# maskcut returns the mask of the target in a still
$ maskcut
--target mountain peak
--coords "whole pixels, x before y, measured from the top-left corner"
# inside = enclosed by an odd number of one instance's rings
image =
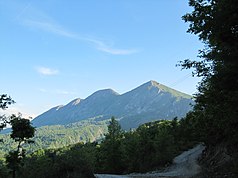
[[[169,93],[174,96],[177,97],[181,97],[189,99],[193,98],[192,97],[192,96],[176,90],[162,84],[157,82],[158,81],[151,80],[149,81],[148,82],[143,84],[142,86],[144,86],[148,88],[149,89],[153,88],[157,88],[159,91],[163,91],[164,92]]]
[[[97,96],[101,96],[102,97],[114,95],[115,96],[116,95],[120,95],[118,93],[111,89],[101,89],[103,90],[99,90],[95,92],[91,95],[88,97]]]
[[[156,86],[163,85],[154,80],[151,80],[141,85],[142,87],[144,85],[149,87],[154,86]]]
[[[147,83],[152,86],[157,86],[162,85],[156,81],[152,80],[151,80],[148,82]]]

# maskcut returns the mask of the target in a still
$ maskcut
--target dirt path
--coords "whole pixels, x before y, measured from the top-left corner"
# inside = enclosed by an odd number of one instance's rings
[[[188,178],[193,176],[199,173],[200,169],[200,167],[197,162],[198,157],[202,154],[202,151],[206,148],[201,144],[200,144],[195,147],[189,150],[184,152],[178,156],[174,158],[173,163],[171,166],[162,172],[157,172],[141,174],[120,175],[98,174],[95,174],[96,178],[156,178],[154,177],[163,178],[174,178],[178,177],[183,178]]]

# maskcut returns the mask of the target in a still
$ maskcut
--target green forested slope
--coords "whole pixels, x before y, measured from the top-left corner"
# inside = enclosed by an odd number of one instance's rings
[[[31,152],[36,150],[39,149],[58,148],[66,146],[80,142],[95,141],[104,137],[104,135],[107,131],[107,126],[108,120],[100,121],[96,121],[93,119],[83,121],[72,124],[66,125],[45,126],[36,129],[35,137],[32,139],[36,142],[35,143],[30,145],[26,145],[28,151]],[[16,147],[16,143],[12,140],[10,138],[9,134],[0,134],[0,138],[4,140],[2,144],[0,144],[0,153],[5,153],[12,149]]]

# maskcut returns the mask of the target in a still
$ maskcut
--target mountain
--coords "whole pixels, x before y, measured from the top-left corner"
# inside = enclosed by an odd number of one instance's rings
[[[64,125],[76,122],[87,119],[94,119],[98,121],[108,119],[113,116],[118,118],[123,128],[126,129],[134,128],[146,122],[161,119],[172,119],[177,116],[178,118],[183,117],[191,108],[190,104],[194,102],[193,101],[191,96],[175,90],[159,83],[155,81],[150,81],[128,92],[121,95],[111,89],[99,90],[94,93],[85,99],[76,99],[64,106],[58,106],[51,109],[42,114],[37,117],[32,121],[34,126],[39,127],[49,125]]]

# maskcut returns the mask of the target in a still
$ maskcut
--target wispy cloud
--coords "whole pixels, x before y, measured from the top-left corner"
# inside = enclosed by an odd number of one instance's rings
[[[54,19],[44,12],[34,7],[32,1],[27,2],[29,3],[17,3],[13,6],[17,7],[16,12],[17,12],[16,17],[16,18],[21,24],[37,30],[43,31],[56,35],[77,40],[84,43],[89,45],[99,51],[110,54],[115,55],[128,55],[136,53],[140,52],[139,51],[138,49],[121,47],[117,47],[117,45],[113,43],[108,43],[108,39],[97,39],[99,38],[94,36],[89,38],[88,37],[79,33],[76,33],[68,29],[60,24]]]
[[[127,55],[131,54],[136,53],[139,51],[136,49],[122,49],[114,48],[113,45],[110,45],[102,41],[93,39],[94,38],[86,38],[88,39],[84,39],[87,40],[89,42],[90,42],[95,45],[98,50],[111,54],[118,55]]]
[[[55,24],[51,22],[44,21],[30,20],[25,20],[24,23],[29,26],[40,29],[41,30],[42,30],[53,33],[57,35],[58,35],[71,38],[78,39],[78,37],[75,33],[74,35],[73,33],[66,30],[62,27],[59,25]]]
[[[89,38],[72,32],[55,23],[48,20],[41,21],[35,20],[26,20],[24,21],[25,25],[45,31],[57,35],[69,38],[86,42],[90,44],[96,48],[97,50],[108,53],[108,54],[119,55],[127,55],[135,53],[139,52],[138,51],[137,49],[127,49],[115,48],[113,44],[109,44],[107,43],[103,40],[98,40],[94,38]]]
[[[45,67],[37,67],[36,69],[38,73],[42,74],[43,75],[55,75],[59,74],[59,71],[56,69],[49,68]]]

